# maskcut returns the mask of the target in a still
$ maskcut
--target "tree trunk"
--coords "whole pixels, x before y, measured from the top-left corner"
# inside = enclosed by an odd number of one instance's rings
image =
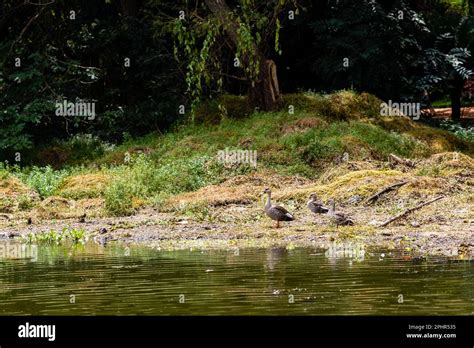
[[[254,49],[260,62],[260,70],[258,79],[249,90],[249,102],[252,107],[257,107],[264,111],[270,111],[275,110],[279,107],[280,101],[280,96],[276,65],[274,61],[266,58],[259,48],[255,45]],[[231,11],[224,0],[204,0],[208,7],[221,24],[234,45],[237,46],[239,38],[238,33],[239,24],[231,17]],[[243,64],[249,64],[249,57],[243,57]]]
[[[258,107],[265,111],[273,111],[279,108],[280,104],[280,95],[278,82],[276,65],[273,60],[265,59],[263,65],[260,71],[259,81],[256,82],[254,86],[250,88],[249,97],[249,102],[252,107]]]
[[[451,106],[452,110],[451,119],[456,122],[459,122],[461,118],[461,105],[462,93],[464,84],[464,80],[456,80],[453,84],[450,94],[451,98]]]

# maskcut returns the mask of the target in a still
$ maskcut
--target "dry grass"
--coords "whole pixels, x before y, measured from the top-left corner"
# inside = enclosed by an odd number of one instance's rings
[[[379,117],[372,120],[373,123],[378,125],[387,130],[396,132],[408,135],[427,145],[432,153],[449,152],[462,150],[470,153],[474,153],[474,144],[463,140],[457,137],[453,134],[447,131],[430,127],[414,121],[408,117],[400,116],[395,116],[393,117]]]
[[[233,204],[249,204],[257,200],[261,197],[263,189],[270,186],[274,189],[281,189],[285,187],[291,187],[296,188],[308,183],[309,180],[296,176],[290,177],[269,173],[254,174],[238,176],[232,178],[219,185],[210,185],[193,192],[189,192],[172,197],[165,202],[164,209],[182,209],[188,206],[203,205],[214,206],[223,206]]]
[[[177,210],[184,210],[188,207],[212,207],[234,205],[247,205],[257,203],[261,198],[261,193],[265,187],[272,187],[275,200],[279,202],[293,202],[304,203],[310,194],[314,192],[324,200],[335,197],[339,204],[346,205],[350,202],[356,204],[363,202],[370,196],[386,187],[402,181],[409,181],[406,185],[384,196],[384,204],[393,204],[389,202],[413,201],[439,194],[454,194],[465,191],[468,186],[465,181],[459,181],[457,177],[449,176],[449,171],[441,171],[447,177],[439,176],[418,175],[419,168],[404,171],[389,169],[389,163],[373,161],[371,162],[347,162],[330,168],[315,182],[297,177],[287,177],[267,173],[238,176],[228,180],[221,184],[208,186],[194,192],[185,193],[170,198],[165,202],[164,209]],[[455,168],[464,170],[472,166],[473,160],[469,157],[461,154],[446,153],[434,155],[420,164],[424,168],[431,166],[439,166],[445,170]]]
[[[436,154],[425,160],[419,165],[418,173],[421,174],[427,173],[434,176],[441,176],[446,177],[458,175],[469,177],[474,177],[474,159],[464,154],[456,152],[446,152],[442,153]]]
[[[40,219],[65,219],[73,217],[77,217],[81,215],[81,212],[78,212],[76,208],[76,203],[74,200],[68,199],[62,197],[54,196],[50,196],[41,202],[33,211],[34,216]]]
[[[61,184],[56,194],[61,197],[77,199],[84,198],[93,198],[102,196],[104,194],[106,186],[110,181],[110,176],[101,173],[99,174],[87,174],[74,176],[66,178]]]
[[[79,218],[85,214],[89,217],[101,217],[106,216],[104,198],[84,198],[75,200],[57,196],[50,196],[33,209],[30,215],[36,219],[43,220]]]
[[[39,195],[33,190],[32,190],[25,185],[18,179],[12,176],[7,176],[0,179],[0,212],[7,213],[15,212],[21,208],[22,202],[33,202],[39,200]]]
[[[286,200],[295,199],[301,201],[308,198],[309,195],[314,192],[324,200],[331,198],[336,198],[341,202],[346,201],[351,198],[357,196],[361,199],[366,198],[380,190],[382,188],[393,184],[406,178],[406,175],[400,171],[383,169],[381,170],[364,170],[353,171],[335,178],[326,184],[321,184],[317,183],[308,185],[297,190],[288,190],[286,189],[281,192],[277,193],[276,197],[282,200]]]

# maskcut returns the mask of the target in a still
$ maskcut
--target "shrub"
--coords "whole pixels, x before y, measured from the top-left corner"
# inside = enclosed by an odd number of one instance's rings
[[[35,166],[30,168],[25,171],[15,173],[22,181],[32,188],[38,192],[42,199],[51,196],[58,188],[63,179],[73,173],[73,170],[69,169],[55,170],[50,166],[42,167],[37,167]]]
[[[187,158],[168,159],[160,163],[155,163],[144,155],[139,155],[132,159],[130,164],[120,166],[112,170],[115,178],[105,191],[105,200],[106,208],[110,213],[118,215],[132,213],[137,207],[138,200],[149,200],[158,195],[173,194],[188,191],[193,191],[216,180],[216,174],[214,170],[209,170],[210,158],[205,156],[198,156]]]

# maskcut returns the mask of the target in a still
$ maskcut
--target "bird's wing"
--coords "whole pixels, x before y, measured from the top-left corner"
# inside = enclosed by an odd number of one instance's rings
[[[280,212],[283,215],[285,215],[291,218],[293,218],[293,215],[287,211],[284,207],[278,206],[274,206],[273,208]]]
[[[344,220],[353,222],[353,221],[350,216],[344,213],[339,212],[337,213],[336,214],[340,220]]]
[[[322,202],[318,201],[308,202],[308,206],[310,209],[311,210],[315,212],[319,212],[324,213],[328,212],[329,209],[323,206]]]

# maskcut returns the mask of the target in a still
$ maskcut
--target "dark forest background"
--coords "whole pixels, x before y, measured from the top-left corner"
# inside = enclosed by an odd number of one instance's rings
[[[344,89],[369,92],[384,100],[419,102],[426,106],[437,100],[449,100],[454,121],[459,120],[461,106],[470,101],[465,89],[474,69],[474,1],[408,0],[374,1],[338,1],[332,0],[304,1],[226,1],[223,8],[218,1],[105,0],[91,1],[4,0],[0,6],[0,149],[3,160],[16,151],[24,151],[79,134],[90,134],[101,139],[116,143],[152,132],[164,132],[180,122],[192,122],[190,115],[198,103],[222,94],[248,95],[251,106],[269,110],[277,109],[279,98],[269,86],[278,82],[277,93],[296,93],[309,90],[323,93]],[[97,117],[93,120],[55,116],[55,102],[64,99],[71,101],[84,100],[96,102]],[[181,104],[186,112],[180,113]]]

